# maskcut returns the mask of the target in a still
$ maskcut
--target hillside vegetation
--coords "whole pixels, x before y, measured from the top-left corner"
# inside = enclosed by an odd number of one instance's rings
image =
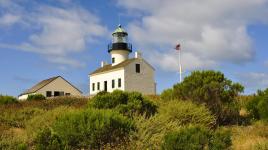
[[[176,84],[171,88],[166,90],[159,96],[145,96],[136,92],[125,92],[117,90],[111,93],[101,92],[92,98],[61,97],[50,99],[46,99],[41,96],[31,96],[30,100],[22,101],[17,101],[16,98],[8,96],[0,96],[0,149],[38,149],[42,150],[65,149],[146,149],[153,149],[174,150],[172,149],[199,150],[205,149],[214,150],[228,149],[245,150],[268,150],[268,90],[260,91],[253,95],[246,96],[240,95],[243,90],[243,86],[228,79],[222,73],[213,71],[195,71],[181,83]]]

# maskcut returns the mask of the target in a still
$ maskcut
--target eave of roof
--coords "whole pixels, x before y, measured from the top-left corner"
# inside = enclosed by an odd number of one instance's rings
[[[133,58],[126,60],[118,64],[113,66],[110,64],[104,66],[97,69],[89,74],[90,75],[98,74],[101,73],[117,69],[122,68],[126,66],[137,59],[138,58]]]
[[[23,95],[28,94],[34,93],[41,89],[56,79],[60,77],[61,78],[69,84],[74,88],[80,92],[81,93],[82,93],[81,91],[65,79],[64,78],[60,76],[55,76],[57,77],[53,77],[42,81],[38,83],[31,88],[20,94],[19,96]]]
[[[19,95],[19,96],[27,94],[33,93],[39,90],[56,79],[61,76],[55,76],[57,77],[53,77],[42,81],[38,83],[31,88],[25,91]]]

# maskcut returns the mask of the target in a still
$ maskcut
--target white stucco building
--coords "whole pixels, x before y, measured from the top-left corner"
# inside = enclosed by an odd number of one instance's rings
[[[111,92],[114,90],[119,89],[125,91],[135,91],[140,92],[147,95],[152,95],[156,94],[156,85],[154,77],[154,69],[147,61],[142,58],[141,53],[135,52],[135,58],[129,58],[129,55],[132,51],[132,46],[127,40],[128,33],[119,25],[117,29],[112,34],[113,38],[112,43],[108,47],[108,51],[111,56],[111,65],[101,61],[101,67],[89,74],[90,86],[89,84],[90,90],[90,95],[94,95],[101,91],[106,91]]]
[[[48,98],[50,97],[63,96],[82,96],[82,92],[77,88],[61,76],[56,76],[42,81],[38,83],[31,88],[27,90],[18,96],[19,101],[20,100],[24,100],[27,99],[29,95],[34,94],[41,94]]]

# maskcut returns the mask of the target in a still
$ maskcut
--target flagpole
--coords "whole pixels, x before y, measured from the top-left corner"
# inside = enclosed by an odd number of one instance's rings
[[[182,81],[182,72],[181,59],[181,51],[180,53],[181,49],[181,45],[179,44],[177,44],[175,48],[175,50],[178,50],[179,56],[179,72],[180,78],[179,76],[180,80],[179,78],[180,82],[179,80],[180,84]]]

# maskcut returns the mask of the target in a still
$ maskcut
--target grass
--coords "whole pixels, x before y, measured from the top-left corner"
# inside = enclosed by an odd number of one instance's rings
[[[9,150],[18,149],[24,149],[28,146],[33,149],[33,140],[35,136],[35,132],[45,127],[50,125],[60,115],[73,110],[77,109],[81,109],[85,107],[88,101],[88,98],[81,97],[75,98],[77,97],[59,97],[57,98],[49,99],[45,100],[27,101],[20,101],[16,103],[12,103],[3,105],[0,105],[0,114],[1,112],[0,119],[0,149],[5,149]]]
[[[264,147],[266,144],[266,148],[267,148],[268,136],[268,123],[263,122],[259,121],[260,122],[255,122],[254,124],[247,126],[235,126],[229,127],[231,130],[233,134],[233,149],[236,150],[249,150],[260,149]]]
[[[158,149],[161,145],[163,141],[164,136],[168,133],[179,129],[184,126],[188,126],[193,124],[196,125],[200,125],[205,127],[209,129],[214,127],[215,123],[215,118],[210,114],[209,110],[202,105],[198,105],[194,104],[189,101],[169,101],[164,103],[159,101],[155,103],[162,104],[159,107],[159,113],[152,117],[148,119],[143,116],[136,116],[135,120],[137,127],[138,131],[133,134],[130,145],[129,147],[133,147],[135,149]]]
[[[12,104],[0,105],[0,112],[11,111],[9,110],[16,111],[22,109],[26,107],[38,108],[46,110],[50,110],[60,106],[71,106],[77,108],[85,107],[87,103],[88,99],[89,98],[83,97],[57,97],[55,98],[48,99],[44,100],[28,101],[20,101],[17,103]]]

